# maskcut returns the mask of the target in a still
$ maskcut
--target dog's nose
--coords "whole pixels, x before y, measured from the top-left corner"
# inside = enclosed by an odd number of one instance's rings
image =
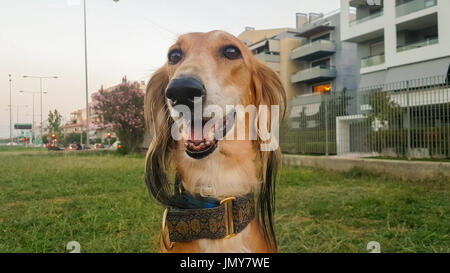
[[[202,98],[206,95],[206,91],[203,83],[199,80],[193,77],[182,77],[171,80],[171,81],[166,90],[166,96],[171,102],[173,106],[178,105],[186,105],[192,110],[194,106],[194,98],[198,98],[198,97]]]

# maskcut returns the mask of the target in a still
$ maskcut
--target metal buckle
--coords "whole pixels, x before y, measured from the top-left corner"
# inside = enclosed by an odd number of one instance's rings
[[[225,239],[229,239],[235,237],[236,235],[234,232],[234,227],[232,209],[232,201],[237,199],[234,197],[228,197],[230,198],[223,199],[220,203],[220,205],[224,205],[225,211],[225,219],[226,235]]]
[[[166,221],[169,208],[166,208],[163,214],[162,224],[161,239],[163,243],[166,250],[171,250],[174,246],[175,243],[171,242],[170,243],[170,238],[168,233],[166,239],[165,233],[166,225]]]

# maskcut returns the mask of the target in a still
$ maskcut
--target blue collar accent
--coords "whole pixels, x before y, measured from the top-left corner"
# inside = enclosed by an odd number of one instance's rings
[[[203,197],[199,195],[198,196],[194,196],[184,191],[182,194],[182,197],[183,207],[187,209],[196,209],[213,208],[217,207],[220,205],[220,201],[217,200],[213,198]]]

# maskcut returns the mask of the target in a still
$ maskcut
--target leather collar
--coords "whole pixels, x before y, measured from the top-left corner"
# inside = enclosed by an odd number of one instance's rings
[[[212,198],[194,197],[182,191],[183,202],[187,208],[180,208],[170,207],[166,209],[163,221],[163,230],[167,224],[169,236],[171,242],[188,242],[201,239],[219,239],[230,238],[241,232],[255,217],[255,211],[253,195],[251,194],[244,196],[227,198],[220,201]]]

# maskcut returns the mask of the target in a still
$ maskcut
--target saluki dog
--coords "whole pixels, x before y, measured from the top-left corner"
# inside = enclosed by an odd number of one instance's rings
[[[222,31],[214,31],[206,33],[190,33],[182,35],[169,49],[166,63],[152,75],[147,87],[145,102],[145,113],[147,125],[153,137],[146,157],[146,181],[149,191],[166,209],[163,216],[161,238],[161,252],[277,252],[277,244],[273,224],[276,176],[280,167],[281,153],[277,144],[274,149],[260,149],[269,140],[261,134],[261,126],[271,127],[272,119],[268,118],[264,126],[259,117],[260,109],[269,109],[267,116],[272,117],[276,105],[283,116],[287,97],[277,74],[254,56],[248,47],[234,36]],[[236,108],[230,111],[230,105],[250,109],[246,106],[255,106],[256,111],[249,111],[238,116]],[[244,124],[244,138],[237,138],[237,124]],[[208,114],[206,109],[213,105],[223,114]],[[197,105],[201,107],[200,117],[195,115]],[[195,133],[194,123],[200,126],[200,133]],[[251,132],[256,132],[256,137],[251,138]],[[207,128],[206,124],[212,121],[213,125]]]

